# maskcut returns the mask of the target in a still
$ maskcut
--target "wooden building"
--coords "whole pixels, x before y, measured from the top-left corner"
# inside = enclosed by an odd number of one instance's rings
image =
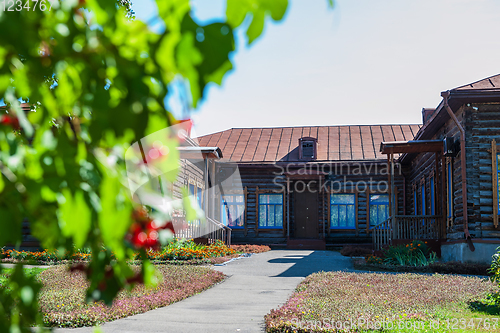
[[[220,147],[224,158],[217,162],[218,173],[231,173],[238,166],[241,179],[241,193],[216,193],[221,199],[219,213],[222,221],[232,228],[233,242],[240,243],[286,244],[298,248],[324,248],[325,244],[366,243],[371,242],[370,228],[389,218],[388,173],[385,155],[379,152],[380,143],[384,141],[411,140],[420,129],[420,125],[376,125],[372,126],[334,126],[232,129],[198,138],[201,146]],[[397,196],[399,210],[404,214],[403,193]],[[403,188],[404,177],[396,175],[396,182]],[[230,217],[236,212],[243,212],[235,219]]]
[[[500,244],[500,230],[498,226],[499,190],[498,183],[499,157],[497,143],[500,139],[500,74],[440,93],[443,99],[436,109],[423,109],[423,126],[414,138],[414,142],[406,143],[382,143],[381,148],[385,153],[400,152],[404,145],[414,147],[398,159],[403,167],[407,188],[406,202],[410,212],[417,216],[436,216],[424,219],[429,230],[434,231],[426,235],[423,231],[414,238],[430,238],[439,239],[441,253],[444,260],[476,261],[491,262],[491,256]],[[393,239],[401,239],[398,230],[415,228],[418,218],[408,219],[396,217],[393,221]],[[427,148],[422,144],[427,141]]]
[[[216,173],[232,172],[237,166],[241,175],[242,193],[215,193],[220,202],[216,215],[232,229],[233,242],[246,243],[286,244],[296,248],[316,247],[321,249],[326,244],[371,243],[377,249],[386,245],[418,239],[431,240],[446,260],[477,261],[489,262],[496,247],[500,245],[500,230],[498,226],[499,204],[499,172],[500,143],[500,74],[441,93],[444,100],[435,108],[422,110],[423,125],[327,126],[271,128],[235,128],[198,138],[200,146],[220,147],[224,158],[216,163]],[[231,212],[245,211],[233,220]]]

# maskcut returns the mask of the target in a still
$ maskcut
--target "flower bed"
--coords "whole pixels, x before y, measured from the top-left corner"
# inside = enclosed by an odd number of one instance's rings
[[[191,240],[176,240],[163,249],[146,251],[147,258],[156,263],[183,264],[193,265],[208,264],[219,264],[236,257],[241,253],[262,253],[270,250],[269,246],[261,245],[233,245],[229,247],[219,240],[209,245],[197,244]],[[0,249],[0,258],[4,262],[17,262],[34,263],[42,265],[65,264],[69,262],[85,262],[90,261],[91,257],[90,251],[76,251],[71,254],[66,253],[62,254],[55,251],[47,251],[47,250],[35,252]],[[138,253],[133,260],[140,260],[140,256]]]
[[[45,325],[53,327],[73,327],[90,326],[144,312],[173,303],[200,292],[223,280],[224,276],[221,272],[215,271],[207,267],[191,266],[158,265],[157,268],[163,277],[163,282],[153,289],[148,289],[141,285],[136,287],[130,292],[122,291],[110,308],[101,303],[85,304],[88,283],[82,273],[76,272],[70,273],[65,267],[59,266],[50,268],[40,274],[38,278],[43,285],[39,299],[40,309],[43,314]]]
[[[230,256],[238,253],[233,249],[226,246],[223,242],[219,241],[209,245],[196,244],[191,240],[187,241],[183,240],[173,242],[163,249],[157,250],[148,250],[146,253],[148,259],[157,262],[168,262],[175,261],[200,264],[205,263],[211,263],[208,259],[213,258]],[[0,258],[5,262],[21,262],[43,264],[57,264],[77,261],[81,261],[85,262],[91,259],[90,251],[76,251],[71,254],[66,253],[62,254],[55,251],[47,251],[47,250],[35,252],[27,251],[7,250],[1,249]],[[140,261],[140,256],[138,253],[134,259]]]
[[[54,263],[64,261],[86,261],[90,260],[91,255],[87,252],[78,251],[71,254],[67,253],[60,253],[56,251],[50,251],[46,250],[40,251],[24,251],[10,250],[0,249],[0,258],[5,262],[34,262],[42,264],[50,262]]]
[[[357,259],[353,261],[355,269],[380,271],[403,272],[429,273],[452,274],[481,275],[488,275],[489,265],[472,263],[448,262],[439,262],[434,252],[432,252],[425,241],[414,240],[408,244],[393,246],[387,248],[375,255],[371,254],[367,254],[364,259]]]
[[[272,249],[268,246],[264,245],[251,245],[248,244],[244,245],[231,245],[231,249],[235,250],[236,252],[243,253],[261,253],[266,252],[271,250]]]
[[[405,331],[398,329],[400,322],[411,327],[429,328],[430,324],[438,320],[443,324],[447,320],[466,318],[468,324],[470,319],[474,318],[476,327],[480,319],[494,320],[486,314],[473,313],[469,308],[469,302],[484,297],[493,290],[494,285],[486,280],[474,277],[435,275],[431,276],[414,274],[386,274],[366,273],[324,272],[310,275],[297,287],[295,292],[283,306],[270,312],[265,318],[267,332],[337,332],[331,327],[339,324],[348,331],[363,331],[370,328],[369,323],[393,323],[396,332]],[[351,323],[358,324],[365,322],[365,326],[352,329]],[[425,332],[425,329],[417,329],[412,332]],[[493,331],[499,331],[499,322]],[[489,322],[493,330],[493,321]]]
[[[161,251],[152,251],[154,250],[147,251],[147,257],[151,260],[158,261],[181,260],[206,259],[217,257],[222,257],[234,254],[236,254],[236,251],[226,246],[223,242],[218,241],[210,245],[206,245],[196,244],[192,241],[185,241],[187,242],[182,242],[180,246],[173,245],[167,247]]]

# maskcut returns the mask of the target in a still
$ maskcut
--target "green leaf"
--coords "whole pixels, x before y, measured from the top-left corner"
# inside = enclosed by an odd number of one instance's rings
[[[106,171],[104,166],[100,166],[104,173],[101,185],[100,195],[101,201],[101,210],[98,214],[98,223],[104,243],[115,253],[117,260],[125,260],[125,255],[124,238],[129,228],[131,218],[132,206],[117,175],[113,175]]]
[[[84,192],[81,190],[76,191],[74,197],[68,189],[63,189],[62,193],[66,202],[60,204],[59,213],[59,223],[62,233],[65,237],[71,237],[76,247],[79,248],[83,247],[86,241],[91,228],[91,212],[84,198]]]
[[[153,288],[157,287],[160,282],[162,278],[162,275],[158,272],[154,266],[150,261],[146,259],[146,260],[143,261],[142,265],[142,269],[144,281],[145,286],[148,288]]]
[[[226,15],[228,24],[230,24],[234,28],[240,26],[243,22],[254,2],[253,0],[227,0]]]
[[[246,33],[248,38],[248,44],[250,44],[256,39],[260,36],[264,28],[265,18],[265,12],[261,11],[258,11],[253,14],[253,18],[250,24]]]
[[[280,21],[285,15],[288,5],[288,0],[227,0],[226,15],[228,24],[229,24],[234,28],[239,27],[244,21],[247,15],[251,13],[252,17],[249,26],[246,32],[248,39],[248,44],[253,43],[262,33],[264,26],[266,17],[269,16],[275,21]]]
[[[10,209],[6,207],[0,207],[0,212],[1,220],[5,221],[2,225],[2,229],[0,233],[0,248],[10,243],[10,245],[17,245],[21,240],[21,232],[22,222],[18,216]]]
[[[196,107],[198,101],[201,97],[201,93],[202,91],[198,83],[199,78],[199,74],[196,68],[203,60],[203,56],[195,46],[195,34],[191,32],[183,33],[181,40],[176,49],[176,58],[178,66],[180,72],[190,83],[192,102],[195,107]]]
[[[189,34],[197,37],[194,46],[203,56],[202,60],[194,66],[198,74],[198,87],[197,91],[201,92],[201,98],[203,98],[204,89],[209,82],[214,82],[220,85],[223,78],[227,71],[231,69],[232,65],[229,58],[230,54],[235,50],[235,46],[233,32],[230,26],[224,23],[213,23],[206,25],[198,25],[190,16],[186,15],[183,20],[181,26],[183,34]]]

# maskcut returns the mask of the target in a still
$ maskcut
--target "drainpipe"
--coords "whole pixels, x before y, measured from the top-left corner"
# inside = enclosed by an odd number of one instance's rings
[[[444,107],[458,128],[460,132],[461,156],[461,166],[462,188],[463,211],[464,221],[464,235],[467,242],[471,251],[476,251],[470,235],[468,227],[467,187],[466,178],[466,162],[465,139],[465,131],[453,111],[448,104],[448,101],[450,94],[449,90],[441,93],[442,98],[443,96]]]

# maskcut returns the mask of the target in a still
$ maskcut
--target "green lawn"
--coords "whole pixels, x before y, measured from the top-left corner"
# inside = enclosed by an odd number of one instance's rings
[[[471,302],[483,299],[486,295],[494,290],[493,284],[484,278],[451,275],[393,274],[366,273],[324,272],[310,275],[298,287],[286,304],[266,315],[266,324],[267,332],[291,332],[295,329],[303,329],[299,332],[335,332],[339,331],[364,332],[377,331],[396,332],[500,332],[499,315],[492,315],[486,312],[472,310]]]
[[[13,271],[13,268],[3,268],[0,273],[0,285],[2,285],[6,284],[8,279],[10,275]],[[29,277],[36,276],[43,272],[46,268],[32,267],[34,268],[28,268],[24,267],[25,275]]]

